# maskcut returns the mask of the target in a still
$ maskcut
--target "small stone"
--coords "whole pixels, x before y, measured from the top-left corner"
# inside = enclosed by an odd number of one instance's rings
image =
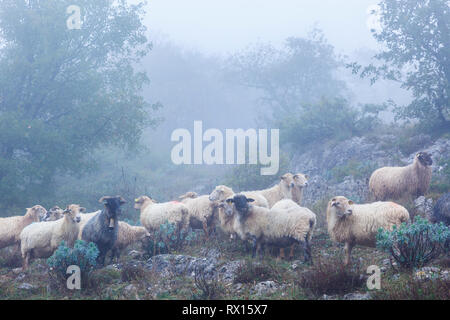
[[[35,286],[29,283],[23,283],[18,286],[19,289],[30,290],[35,288]]]

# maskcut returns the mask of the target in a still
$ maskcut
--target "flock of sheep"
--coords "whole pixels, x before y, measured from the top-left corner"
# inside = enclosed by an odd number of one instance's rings
[[[103,197],[99,200],[105,207],[101,210],[86,214],[85,209],[73,203],[63,210],[55,206],[48,211],[40,205],[29,208],[24,216],[0,218],[0,248],[13,245],[20,249],[23,260],[23,269],[27,268],[31,258],[48,258],[63,240],[71,247],[77,238],[95,243],[99,250],[98,263],[104,264],[107,253],[111,250],[111,259],[118,258],[122,249],[137,241],[152,237],[160,228],[161,224],[168,222],[173,224],[178,232],[194,229],[203,229],[207,239],[217,227],[232,238],[237,236],[244,241],[251,241],[253,250],[252,255],[260,255],[266,245],[280,247],[280,256],[284,256],[284,249],[290,248],[290,257],[294,256],[294,245],[299,244],[303,245],[305,261],[312,261],[310,245],[316,224],[316,216],[310,209],[301,206],[303,191],[308,184],[308,175],[300,174],[285,173],[280,179],[279,183],[269,189],[236,193],[229,187],[222,185],[218,186],[208,195],[199,196],[194,192],[188,192],[176,201],[158,203],[150,197],[144,195],[134,200],[134,208],[140,211],[141,227],[135,227],[118,220],[124,200],[121,196]],[[369,188],[375,203],[357,204],[343,196],[336,196],[329,201],[326,214],[329,235],[333,241],[345,244],[346,258],[344,263],[349,264],[351,251],[355,245],[374,246],[378,228],[390,229],[394,226],[410,220],[409,212],[402,206],[386,199],[397,200],[408,196],[413,197],[425,194],[430,183],[432,161],[430,155],[424,152],[420,152],[416,155],[413,163],[405,167],[386,167],[376,170],[372,175],[369,182]]]

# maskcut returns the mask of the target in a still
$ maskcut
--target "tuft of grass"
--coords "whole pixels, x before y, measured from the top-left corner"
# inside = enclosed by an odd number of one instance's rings
[[[325,257],[317,257],[315,263],[309,270],[302,272],[299,276],[298,285],[314,296],[318,297],[324,294],[330,295],[337,294],[344,294],[360,289],[364,282],[364,278],[360,276],[362,273],[360,264],[358,263],[352,266],[344,266],[343,260],[341,255]]]
[[[252,283],[264,281],[273,279],[278,278],[278,272],[274,266],[272,265],[261,263],[256,263],[251,260],[246,260],[243,264],[238,267],[236,271],[236,275],[234,281],[236,283]]]
[[[121,280],[124,282],[130,282],[130,281],[146,279],[149,272],[148,270],[141,266],[132,264],[127,264],[122,268],[121,273]]]
[[[381,290],[374,290],[372,293],[373,298],[377,300],[450,300],[450,280],[438,279],[422,281],[414,279],[414,276],[409,273],[405,273],[400,275],[398,279],[390,279],[381,283]]]

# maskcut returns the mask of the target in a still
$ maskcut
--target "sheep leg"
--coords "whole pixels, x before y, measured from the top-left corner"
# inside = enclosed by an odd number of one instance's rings
[[[304,243],[303,241],[304,255],[304,261],[305,263],[310,262],[312,263],[312,259],[311,250],[310,244],[308,239],[305,239]]]
[[[295,246],[295,242],[291,247],[290,253],[289,255],[289,259],[292,260],[294,255]]]
[[[25,271],[28,269],[30,256],[30,252],[25,253],[25,256],[23,256],[23,263],[22,270]]]
[[[346,243],[345,244],[345,249],[346,257],[345,255],[344,265],[348,265],[350,263],[350,259],[352,248],[353,248],[353,244],[349,242],[348,242]]]
[[[280,248],[279,253],[279,255],[277,259],[279,260],[283,260],[285,259],[284,248]]]
[[[253,237],[252,242],[252,258],[255,258],[256,252],[257,254],[258,244],[256,238],[257,237]]]
[[[203,229],[207,240],[209,237],[209,233],[207,223],[208,222],[204,221],[202,223]]]

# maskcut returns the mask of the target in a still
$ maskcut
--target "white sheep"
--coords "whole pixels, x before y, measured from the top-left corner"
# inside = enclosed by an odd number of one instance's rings
[[[292,200],[300,206],[303,198],[303,194],[304,190],[308,185],[308,179],[309,179],[308,175],[300,173],[297,173],[292,176],[291,190],[292,192]]]
[[[36,205],[31,208],[27,208],[26,214],[23,216],[15,216],[0,218],[0,249],[8,246],[15,245],[20,246],[20,234],[24,228],[34,222],[38,222],[44,219],[47,213],[46,209],[39,205]]]
[[[406,196],[416,198],[425,194],[429,188],[432,172],[431,166],[433,162],[430,155],[425,152],[419,152],[416,155],[412,164],[404,167],[385,167],[378,169],[372,173],[369,182],[369,189],[375,200],[399,200]]]
[[[231,199],[227,199],[227,203],[232,205],[235,212],[234,223],[234,230],[242,240],[251,240],[253,243],[253,257],[263,249],[264,244],[269,244],[281,248],[290,246],[295,243],[302,243],[304,248],[304,253],[305,261],[311,261],[311,254],[310,243],[316,223],[316,216],[308,209],[300,207],[291,201],[285,208],[280,204],[278,209],[271,209],[250,205],[253,200],[241,194],[237,194]]]
[[[267,199],[268,203],[268,208],[272,208],[275,203],[283,199],[292,199],[293,176],[290,172],[280,177],[280,182],[274,186],[270,188],[256,191]]]
[[[189,210],[183,203],[176,201],[172,201],[163,203],[159,203],[147,196],[142,196],[134,200],[135,202],[134,208],[140,211],[140,220],[142,225],[150,232],[155,231],[159,231],[160,225],[165,223],[166,221],[175,225],[178,232],[182,230],[187,230],[189,222],[188,220],[189,216]]]
[[[189,224],[192,229],[203,229],[204,232],[207,238],[209,237],[213,220],[214,213],[218,206],[216,202],[210,201],[209,196],[207,195],[198,196],[195,192],[189,192],[184,195],[180,196],[179,198],[184,205],[188,208],[189,216]]]
[[[27,269],[31,258],[46,258],[50,257],[60,244],[64,240],[67,246],[73,246],[78,235],[80,218],[80,213],[86,210],[78,205],[73,204],[68,206],[63,212],[64,216],[63,218],[55,221],[33,223],[24,228],[20,234],[21,251],[23,260],[23,270]]]
[[[284,199],[277,202],[271,209],[274,210],[286,211],[290,213],[294,213],[302,216],[306,219],[313,218],[314,220],[314,225],[311,232],[309,233],[310,237],[308,240],[310,243],[316,224],[316,215],[310,210],[308,208],[299,206],[294,200]],[[295,246],[295,242],[291,247],[289,256],[291,260],[293,257]],[[284,248],[280,248],[280,258],[284,258]]]
[[[354,204],[354,202],[342,196],[338,196],[331,199],[328,204],[327,211],[327,215],[328,233],[333,241],[341,243],[345,243],[345,249],[346,253],[345,262],[346,266],[350,261],[351,249],[356,245],[375,247],[376,243],[376,236],[380,227],[391,231],[394,225],[399,225],[404,222],[408,222],[410,218],[408,211],[403,207],[393,202],[377,202],[366,204]]]
[[[127,223],[123,221],[119,221],[118,235],[115,243],[112,249],[111,258],[111,263],[115,256],[118,262],[121,252],[127,247],[132,244],[138,241],[142,241],[151,236],[145,227],[139,226],[132,226]]]

